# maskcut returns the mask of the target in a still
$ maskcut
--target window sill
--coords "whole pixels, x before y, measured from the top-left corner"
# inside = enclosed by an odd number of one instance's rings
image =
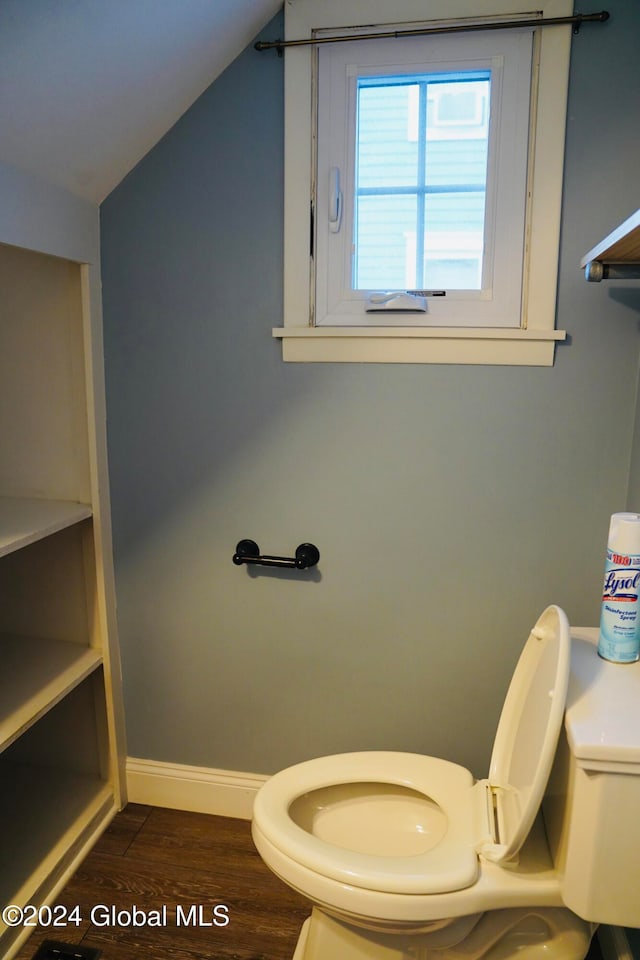
[[[282,339],[284,361],[291,362],[435,363],[534,366],[552,366],[554,361],[555,343],[566,338],[566,331],[488,328],[364,327],[284,327],[273,329],[273,336]]]

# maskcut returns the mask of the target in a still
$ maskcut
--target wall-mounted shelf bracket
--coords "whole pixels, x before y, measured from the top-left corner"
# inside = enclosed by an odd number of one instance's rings
[[[640,279],[640,263],[635,264],[631,263],[604,263],[598,260],[587,261],[585,268],[585,277],[588,282],[599,282],[603,280],[635,280]]]
[[[640,280],[640,210],[637,210],[582,258],[580,264],[585,271],[585,278],[591,282],[599,282],[603,280]]]

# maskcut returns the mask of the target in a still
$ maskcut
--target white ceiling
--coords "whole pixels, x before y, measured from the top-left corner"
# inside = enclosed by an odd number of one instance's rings
[[[219,74],[244,49],[281,6],[281,0],[0,0],[0,160],[62,187],[96,203],[101,202]]]

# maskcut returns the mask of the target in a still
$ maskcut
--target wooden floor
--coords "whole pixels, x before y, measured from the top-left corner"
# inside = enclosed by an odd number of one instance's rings
[[[250,824],[245,821],[129,804],[115,819],[67,885],[57,901],[70,911],[77,906],[81,925],[36,930],[17,955],[17,960],[30,960],[43,940],[50,939],[101,949],[101,960],[254,960],[291,960],[300,928],[310,909],[308,903],[275,878],[262,862],[251,841]],[[131,923],[123,925],[102,925],[106,912],[102,907],[130,911]],[[144,925],[134,926],[133,905],[147,914]],[[153,927],[151,920],[165,925]]]

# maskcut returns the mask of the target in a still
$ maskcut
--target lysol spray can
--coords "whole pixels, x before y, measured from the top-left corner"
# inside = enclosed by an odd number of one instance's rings
[[[637,661],[640,657],[640,514],[630,513],[618,513],[611,516],[605,567],[598,653],[604,659],[619,663],[629,663]]]

